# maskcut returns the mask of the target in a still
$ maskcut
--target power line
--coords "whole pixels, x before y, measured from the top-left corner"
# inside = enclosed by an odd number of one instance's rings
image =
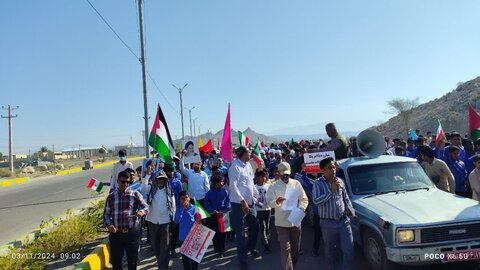
[[[123,44],[136,58],[138,61],[139,57],[136,54],[126,43],[118,34],[113,28],[101,14],[93,5],[89,0],[86,0],[88,3],[97,14],[110,29]]]
[[[109,28],[122,43],[135,57],[140,63],[140,59],[130,46],[124,41],[114,29],[102,15],[89,0],[86,0],[88,3],[96,13]],[[149,78],[152,82],[157,90],[162,96],[166,101],[172,109],[172,110],[178,114],[179,114],[179,111],[175,109],[175,108],[169,101],[165,95],[160,89],[160,88],[156,82],[153,78],[151,74],[147,71],[147,74]],[[137,21],[137,32],[139,27]],[[138,13],[137,16],[138,18]]]

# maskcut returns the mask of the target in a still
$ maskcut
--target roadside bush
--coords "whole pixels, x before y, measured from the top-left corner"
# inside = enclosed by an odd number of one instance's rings
[[[66,216],[63,220],[53,218],[40,224],[40,229],[53,228],[52,230],[41,235],[31,243],[21,248],[11,248],[8,255],[0,257],[0,269],[43,269],[49,259],[45,259],[31,258],[30,254],[56,254],[57,257],[61,253],[77,251],[94,239],[100,232],[100,226],[103,222],[103,210],[105,201],[101,201],[78,216],[74,216],[71,210],[67,210]]]
[[[0,168],[0,177],[11,177],[12,175],[9,169],[7,168]]]

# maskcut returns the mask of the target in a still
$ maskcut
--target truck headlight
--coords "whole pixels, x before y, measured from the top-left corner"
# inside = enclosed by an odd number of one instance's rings
[[[399,230],[397,234],[398,236],[398,241],[401,243],[408,242],[412,242],[415,240],[414,231],[412,230]]]

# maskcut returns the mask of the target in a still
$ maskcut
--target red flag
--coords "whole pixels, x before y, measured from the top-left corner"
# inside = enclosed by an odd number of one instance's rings
[[[305,141],[303,139],[298,143],[303,147],[305,143]]]
[[[206,144],[201,147],[199,147],[199,151],[203,151],[203,153],[211,153],[213,150],[212,142],[210,138],[207,144]]]
[[[221,148],[221,154],[225,161],[227,162],[231,162],[233,158],[233,154],[232,149],[233,146],[231,137],[231,133],[230,112],[230,102],[228,105],[228,110],[226,119],[224,129]]]
[[[222,214],[224,213],[220,213],[216,215],[218,224],[219,232],[223,233],[227,232],[232,231],[232,227],[231,229],[229,214],[228,213]]]

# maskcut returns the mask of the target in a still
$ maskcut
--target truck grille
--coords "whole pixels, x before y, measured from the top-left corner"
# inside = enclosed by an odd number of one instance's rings
[[[454,225],[450,226],[436,227],[421,229],[421,243],[429,243],[450,241],[470,239],[480,238],[480,223],[475,223],[473,224]]]

